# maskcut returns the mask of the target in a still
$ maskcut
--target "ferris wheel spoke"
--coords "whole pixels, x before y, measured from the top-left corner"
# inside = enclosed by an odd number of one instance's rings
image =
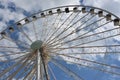
[[[21,64],[23,65],[19,65],[21,66],[14,72],[7,77],[7,79],[12,80],[13,78],[13,76],[14,78],[21,69],[22,71],[22,67],[23,69],[27,63],[26,62],[28,61],[26,61]]]
[[[55,28],[54,32],[49,33],[48,40],[47,38],[45,42],[46,44],[49,40],[50,38],[51,40],[52,36],[59,30],[56,28],[57,26],[59,29],[60,25],[59,27],[58,26],[60,23],[60,21],[64,15],[64,13],[60,14],[62,15],[58,15],[58,19],[59,17],[58,22],[56,22],[57,23],[55,27],[55,24],[55,23],[53,25],[50,26],[53,26]],[[55,20],[57,21],[57,19]]]
[[[27,77],[30,79],[28,80],[33,80],[35,76],[36,72],[36,70],[34,68],[33,70],[30,74],[31,76]],[[35,80],[36,80],[36,79],[35,78]]]
[[[49,80],[49,76],[48,73],[46,65],[47,67],[47,65],[42,63],[44,63],[41,58],[40,65],[40,73],[44,73],[42,74],[40,74],[40,79],[43,80],[45,78]]]
[[[94,21],[91,23],[77,30],[76,29],[76,33],[81,31],[82,30],[91,26],[94,24],[96,24],[106,18],[104,17],[99,19],[95,21]],[[93,15],[91,18],[91,19],[88,20],[90,20],[95,17],[97,15]]]
[[[34,34],[37,41],[38,39],[38,34],[36,30],[37,30],[35,25],[34,21],[32,21]]]
[[[72,71],[68,68],[58,62],[58,59],[57,62],[55,58],[54,60],[53,57],[51,62],[58,67],[65,72],[66,72],[66,74],[72,77],[76,80],[85,80],[79,76],[74,72]]]
[[[76,48],[74,49],[81,48],[81,49],[88,48],[104,48],[109,47],[107,48],[116,47],[120,47],[119,43],[118,45],[106,45],[94,46],[79,46],[73,47],[69,46],[71,47],[67,47],[55,48],[50,48],[54,50],[55,49],[62,49],[60,50],[68,49],[72,49]]]
[[[27,80],[34,80],[34,77],[36,73],[35,67],[30,74],[29,79]],[[36,80],[36,79],[35,78],[35,80]]]
[[[120,34],[115,34],[117,35],[114,35],[102,38],[94,40],[93,40],[80,44],[74,46],[84,45],[82,44],[87,44],[99,41],[103,40],[117,36],[119,36]]]
[[[120,54],[119,48],[117,52],[117,50],[115,51],[111,51],[111,49],[115,49],[115,48],[118,49],[115,47],[110,47],[112,48],[109,47],[102,49],[104,48],[99,48],[97,47],[93,49],[91,48],[86,48],[88,49],[82,48],[81,51],[77,52],[68,52],[70,53],[66,52],[67,53],[61,51],[64,51],[64,49],[61,49],[51,52],[52,54],[66,54],[73,55],[77,54],[82,55],[88,55],[92,54],[90,55],[99,54]],[[109,49],[107,48],[111,48]],[[78,49],[78,48],[77,47],[77,49]],[[79,49],[80,49],[80,48],[79,47]],[[71,50],[71,49],[70,48],[70,50]],[[86,50],[88,51],[85,51]],[[58,52],[59,52],[60,53],[58,53]]]
[[[76,52],[72,53],[54,53],[53,51],[53,54],[59,55],[63,54],[62,55],[66,54],[73,55],[97,55],[106,54],[104,55],[109,54],[120,54],[120,52],[85,52],[77,53],[79,52],[74,53]]]
[[[42,64],[40,64],[44,66],[43,67],[45,75],[46,80],[49,80],[49,76],[47,70],[47,66],[45,62],[45,60],[43,56],[43,54],[40,54]],[[40,51],[40,50],[39,49],[39,51]]]
[[[95,53],[95,55],[108,54],[120,54],[120,50],[119,52],[113,52],[115,51],[111,52],[106,51],[108,52],[104,51],[99,52],[101,51],[97,52],[99,51],[93,52],[79,52],[67,53],[57,53],[57,50],[56,52],[52,52],[52,54],[57,54],[55,55],[63,54],[76,55],[76,54],[83,55],[94,55]]]
[[[98,20],[84,27],[79,29],[76,31],[74,30],[70,33],[63,37],[57,40],[60,41],[58,40],[63,40],[75,33],[78,32],[79,32],[85,28],[89,27],[94,24],[104,19],[105,18],[102,18]],[[78,39],[78,38],[83,36],[91,31],[91,30],[83,34],[78,36],[77,38],[70,40],[70,41]],[[96,16],[97,15],[93,15],[93,17],[90,17],[87,21],[91,20],[92,18]],[[86,22],[85,20],[85,23],[81,24],[79,27],[83,26]],[[106,24],[105,22],[105,24],[98,26],[100,27]],[[56,42],[52,43],[51,44],[56,44],[54,43]],[[53,45],[53,46],[54,46],[55,45]]]
[[[26,79],[31,80],[33,75],[34,72],[35,74],[35,70],[36,64],[31,68],[33,69],[30,69],[30,70],[25,76],[23,80],[27,80]],[[28,78],[29,78],[30,79],[28,79]]]
[[[15,47],[7,46],[0,46],[0,48],[8,48],[19,49],[19,47]]]
[[[62,13],[60,17],[60,19],[58,19],[58,23],[57,21],[55,26],[55,22],[53,26],[55,28],[54,31],[51,32],[51,34],[49,34],[48,39],[46,39],[45,43],[49,42],[52,37],[53,39],[53,37],[59,30],[62,26],[63,23],[64,25],[65,21],[64,21],[60,24],[62,18],[62,16],[63,18],[65,13]],[[69,17],[73,14],[69,14],[71,15],[67,16],[67,18],[71,18]],[[67,19],[66,20],[67,22]]]
[[[28,73],[29,75],[28,70],[30,70],[31,73],[31,70],[33,70],[34,69],[33,64],[35,66],[35,64],[34,63],[32,63],[33,60],[31,60],[31,63],[29,63],[28,65],[26,65],[27,66],[27,69],[24,67],[24,70],[20,73],[19,76],[15,79],[17,80],[22,77],[23,75]],[[31,66],[32,66],[32,69]],[[32,63],[32,64],[31,63]]]
[[[41,34],[40,39],[43,39],[45,37],[42,37],[46,35],[43,33],[47,32],[45,30],[47,26],[47,21],[46,21],[48,17],[44,18],[43,18],[42,22],[43,20],[41,27],[42,27],[41,30]]]
[[[30,80],[32,77],[31,76],[32,76],[31,73],[32,75],[35,70],[36,64],[36,62],[35,62],[31,64],[30,64],[28,68],[30,69],[25,69],[27,70],[23,72],[24,77],[23,80],[29,79]],[[33,61],[32,59],[31,63]],[[30,77],[31,77],[30,79],[29,77]],[[31,66],[32,66],[32,67],[31,68]],[[20,74],[20,76],[21,76],[21,75]],[[19,79],[19,78],[18,77],[18,79]]]
[[[94,22],[84,27],[79,29],[76,31],[73,30],[72,32],[63,37],[59,39],[58,40],[58,41],[63,40],[75,33],[80,31],[85,28],[89,27],[94,24],[104,19],[105,18],[100,18],[102,19],[97,20]],[[55,41],[51,43],[51,44],[55,43]],[[93,17],[92,16],[92,18],[93,18]],[[81,24],[81,26],[82,26],[82,25]],[[79,27],[80,27],[80,26],[79,25]],[[85,35],[85,34],[84,33],[84,35]],[[78,37],[79,37],[79,36],[78,35]]]
[[[57,36],[54,36],[56,37],[51,40],[52,43],[55,42],[55,38],[57,38],[70,28],[72,27],[70,26],[68,25],[71,25],[69,24],[73,22],[75,18],[79,15],[81,11],[79,11],[79,12],[75,14],[73,18],[72,18],[70,22],[69,20],[69,23],[65,26],[69,26],[70,27],[68,27],[64,28],[64,30],[60,32]],[[48,43],[50,44],[49,41]],[[82,19],[82,18],[81,17],[81,19]],[[79,20],[80,20],[80,19],[79,18]],[[63,25],[64,25],[64,24],[63,23]]]
[[[120,76],[120,73],[117,73],[112,71],[108,71],[108,70],[95,67],[88,65],[83,64],[70,61],[69,62],[80,65],[81,66],[95,70],[100,71],[104,73],[112,74],[113,75]]]
[[[110,69],[115,69],[120,70],[120,66],[115,66],[104,63],[92,60],[85,59],[72,56],[64,54],[62,56],[68,57],[72,59],[76,59],[78,61],[83,61],[88,63],[92,63],[93,65],[96,64],[100,65],[104,67],[104,66],[107,67],[112,68]]]
[[[24,54],[26,55],[19,56],[15,58],[13,58],[9,60],[1,60],[0,62],[7,63],[13,61],[18,60],[28,55],[29,54]]]
[[[13,58],[9,60],[1,60],[0,62],[5,63],[6,63],[18,60],[24,57],[25,56],[27,55],[23,55],[16,58]]]
[[[48,63],[48,68],[51,74],[52,75],[54,80],[57,80],[57,78],[56,78],[54,73],[52,69]]]
[[[70,42],[71,42],[85,38],[82,36],[84,35],[80,36],[82,35],[78,36],[78,37],[68,41],[61,43],[59,44],[66,44]],[[102,26],[107,24],[111,22],[111,21],[108,22],[103,24],[98,27],[99,28]],[[74,45],[77,46],[84,44],[88,44],[86,43],[81,43],[83,44]],[[102,40],[103,40],[108,38],[108,37],[104,38],[99,39]],[[102,31],[104,32],[99,32],[98,34],[106,32],[106,31]],[[112,36],[109,38],[117,36],[118,35],[116,35]],[[99,41],[99,40],[95,40],[92,42],[98,41]],[[56,46],[57,44],[53,45],[51,46]],[[90,35],[86,37],[92,36]],[[96,34],[97,33],[94,34],[95,36]],[[92,41],[88,42],[91,43],[91,42]],[[106,30],[108,31],[110,30]],[[93,36],[93,34],[91,35]],[[59,47],[60,47],[60,46],[59,45]],[[72,47],[73,47],[73,46],[72,45]]]
[[[12,80],[14,76],[16,76],[18,72],[28,64],[30,64],[32,59],[35,57],[33,55],[31,58],[31,54],[30,56],[26,58],[26,60],[22,63],[23,64],[19,66],[17,70],[10,75],[8,77],[9,80]],[[30,57],[30,61],[29,63],[29,59]]]
[[[110,33],[110,31],[113,32],[111,31],[115,31],[119,30],[119,27],[118,27],[116,28],[115,28],[108,30],[100,32],[93,34],[81,37],[77,39],[77,38],[72,40],[72,41],[75,40],[82,39],[95,36],[96,35],[100,35],[106,33]],[[71,40],[70,39],[70,41],[71,41]]]
[[[5,37],[3,37],[2,41],[3,39],[13,43],[15,44],[18,43],[18,44],[21,43],[19,44],[29,45],[30,47],[30,45],[22,41],[16,39],[16,40],[11,39],[8,35],[5,35]],[[28,48],[24,46],[23,48],[28,49]]]
[[[22,28],[23,27],[19,28],[18,28],[23,35],[31,42],[33,42],[31,38],[26,34]]]
[[[24,57],[13,65],[6,69],[2,72],[0,73],[0,77],[1,77],[11,70],[12,69],[17,66],[21,63],[22,63],[22,62],[26,57],[27,56]]]
[[[0,54],[0,57],[4,57],[7,56],[21,54],[19,55],[24,54],[29,54],[31,52],[25,51],[21,52],[23,51],[19,51],[15,50],[17,51],[7,50],[0,50],[0,51],[2,54]],[[3,54],[4,53],[5,53],[8,52],[8,54]]]
[[[102,45],[104,46],[100,45],[102,46],[83,46],[69,47],[55,48],[50,48],[54,51],[52,51],[53,53],[56,52],[67,50],[71,49],[69,50],[74,49],[81,49],[81,53],[79,52],[74,53],[73,51],[73,54],[95,54],[99,53],[97,54],[102,53],[102,54],[109,53],[118,53],[119,55],[119,49],[120,45]],[[117,51],[112,51],[109,49],[114,49]],[[116,50],[118,47],[118,51]],[[87,51],[88,52],[85,51],[86,49]],[[89,53],[88,51],[89,49]],[[97,50],[97,51],[96,52],[96,50]],[[66,52],[66,54],[67,54],[67,53]],[[69,54],[70,54],[70,53],[69,52]]]
[[[72,26],[73,26],[77,23],[79,22],[77,21],[80,21],[85,18],[85,17],[89,15],[89,13],[87,13],[87,14],[81,17],[81,18],[71,25],[70,26],[68,29]],[[47,43],[51,44],[50,43],[50,42],[54,41],[55,38],[59,37],[62,33],[58,35]],[[84,23],[87,21],[84,21],[83,24],[84,26]],[[88,20],[89,22],[90,17]]]
[[[24,44],[24,46],[21,46],[26,49],[31,49],[29,47],[25,47],[27,46],[25,45],[30,46],[28,43],[24,42],[23,42],[20,40],[15,40],[17,41],[13,40],[14,43],[19,43],[17,44],[21,43],[19,44]]]
[[[30,45],[19,40],[16,40],[16,41],[12,39],[11,39],[8,37],[3,38],[15,44],[18,43],[18,44],[21,43],[19,44],[29,45],[30,47]],[[30,48],[23,46],[22,45],[23,48],[28,49]]]
[[[46,32],[46,37],[45,41],[46,43],[48,39],[47,39],[49,36],[51,31],[50,27],[53,26],[55,26],[55,24],[57,20],[60,15],[58,15],[60,14],[56,15],[51,25],[48,25],[48,28]]]
[[[32,65],[28,65],[26,70],[25,68],[23,72],[22,70],[22,74],[21,72],[18,77],[17,76],[16,80],[20,80],[18,79],[20,78],[26,73],[27,75],[27,71],[30,70],[32,72],[31,70],[33,70],[34,68],[31,69],[31,66]],[[33,62],[32,67],[34,64]],[[28,74],[29,74],[29,73],[28,72]]]
[[[54,31],[52,35],[50,35],[50,39],[49,37],[46,43],[47,43],[47,44],[53,40],[55,38],[51,39],[53,35],[54,35],[58,32],[61,27],[62,29],[62,27],[69,19],[74,13],[73,12],[68,16],[67,17],[60,25],[60,27],[59,25],[55,31]],[[49,41],[48,42],[48,40],[49,40]]]
[[[27,50],[20,51],[19,49],[11,49],[7,48],[9,49],[5,48],[0,48],[0,52],[7,52],[14,53],[18,52],[16,53],[21,52],[22,53],[26,52],[30,52],[30,50],[25,51]]]
[[[11,53],[11,54],[0,55],[0,57],[4,57],[14,55],[15,56],[19,54],[28,54],[30,53],[23,52],[19,52],[7,51]],[[6,51],[0,51],[1,52],[8,52]]]
[[[78,27],[80,28],[81,27],[86,23],[96,16],[97,15],[92,15],[92,16],[87,19],[88,20],[83,21],[83,23]],[[66,36],[64,36],[66,37],[62,39],[64,39],[74,33],[76,32],[74,30]],[[60,36],[62,33],[57,36],[56,37],[56,38]],[[80,29],[79,30],[79,31],[84,28],[84,27]],[[71,27],[71,26],[70,25],[70,27]],[[63,33],[64,33],[64,32],[63,31]],[[61,39],[60,38],[60,40],[61,40]],[[53,43],[54,43],[54,42],[53,41]],[[50,44],[50,43],[49,42],[49,44]]]
[[[68,27],[68,30],[71,26],[73,26],[87,16],[88,16],[89,13],[88,13],[80,18],[80,19],[77,20],[76,22],[73,23],[70,27]],[[50,42],[50,41],[48,43]],[[49,40],[49,39],[48,40]]]
[[[48,22],[48,17],[44,19],[46,19],[43,24],[44,29],[42,30],[43,32],[42,32],[43,35],[41,36],[41,38],[43,37],[43,41],[45,41],[45,37],[46,37],[47,31],[49,31],[47,29],[49,24]],[[44,37],[43,36],[44,36]]]

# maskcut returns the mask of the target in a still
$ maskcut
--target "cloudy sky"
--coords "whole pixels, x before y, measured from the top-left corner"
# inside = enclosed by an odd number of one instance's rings
[[[54,7],[66,5],[80,5],[80,4],[93,6],[105,9],[117,15],[118,16],[120,16],[120,7],[119,9],[120,5],[120,0],[79,0],[81,1],[77,0],[0,0],[0,22],[1,20],[0,24],[2,27],[2,28],[8,25],[10,24],[8,24],[11,19],[12,22],[12,20],[16,22],[17,21],[23,18],[29,14],[31,14],[35,12],[38,12],[39,10],[43,10]]]
[[[59,6],[72,5],[85,5],[97,7],[107,10],[116,15],[120,17],[120,0],[0,0],[0,27],[1,25],[0,30],[1,31],[7,27],[8,26],[14,23],[15,22],[16,22],[23,18],[39,11],[40,11],[51,8]],[[108,80],[113,80],[111,79],[110,79]],[[91,72],[90,70],[89,72]],[[88,74],[87,76],[89,76]]]

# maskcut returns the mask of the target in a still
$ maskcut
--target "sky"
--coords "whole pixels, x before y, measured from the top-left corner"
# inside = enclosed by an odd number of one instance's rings
[[[0,31],[4,30],[6,27],[24,18],[25,17],[37,12],[40,11],[55,7],[69,5],[85,5],[97,7],[104,9],[118,16],[119,18],[120,16],[120,0],[0,0],[0,24],[1,28],[0,26]],[[81,75],[85,74],[87,74],[87,73],[83,71],[87,69],[82,68],[82,70],[83,74],[81,72]],[[74,69],[74,65],[70,64],[66,66],[69,66],[67,67],[72,66],[71,69]],[[87,77],[91,78],[91,76],[89,74],[86,76],[84,77]],[[59,72],[59,69],[57,69],[58,71],[55,71],[56,75]],[[86,70],[90,72],[88,73],[90,73],[93,71],[88,69]],[[113,77],[110,79],[109,77],[109,80],[111,80],[115,78]],[[120,59],[120,57],[118,57],[118,62]],[[67,64],[61,61],[63,63],[66,65]],[[94,72],[93,74],[97,73],[98,72]],[[104,79],[106,78],[104,75]],[[63,74],[65,73],[60,72]],[[85,79],[89,80],[88,78]],[[52,67],[55,68],[55,66]],[[100,78],[100,77],[101,76],[97,77]],[[75,70],[77,71],[76,68]],[[51,64],[52,66],[52,63]]]
[[[77,0],[43,0],[45,1],[41,0],[0,0],[0,21],[1,19],[0,25],[3,26],[2,28],[8,25],[5,24],[10,22],[8,21],[14,20],[15,22],[23,18],[29,14],[29,15],[35,12],[38,12],[39,10],[43,10],[54,7],[68,5],[79,5],[81,4],[93,6],[97,7],[102,8],[111,12],[117,15],[118,16],[120,16],[120,8],[119,10],[120,4],[119,6],[120,2],[119,0],[94,0],[90,1],[92,0],[79,0],[81,1]]]

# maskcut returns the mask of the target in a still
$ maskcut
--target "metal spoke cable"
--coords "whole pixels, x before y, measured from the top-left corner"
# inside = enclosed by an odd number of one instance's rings
[[[66,74],[72,77],[76,80],[85,80],[79,76],[68,68],[64,66],[54,59],[52,57],[52,61],[51,62],[58,67],[65,72],[66,72]]]
[[[81,29],[78,29],[76,32],[75,30],[71,31],[72,32],[68,34],[62,38],[57,41],[62,40],[63,40],[67,38],[69,36],[75,33],[80,31],[85,28],[90,26],[91,25],[92,25],[97,22],[101,21],[103,18],[90,24],[88,26],[82,27],[84,24],[96,16],[96,15],[91,16],[93,17],[87,18],[89,19],[85,21],[79,26],[77,26]],[[55,44],[55,42],[51,43],[51,44]],[[81,26],[82,28],[80,28]],[[53,45],[53,46],[54,46],[55,45]]]
[[[26,34],[22,28],[18,28],[23,35],[31,42],[33,42],[31,38]]]
[[[93,36],[101,34],[106,32],[113,31],[118,29],[120,28],[116,28],[112,29],[100,32],[93,34],[82,37],[81,37],[77,39],[78,38],[68,41],[67,43],[74,40],[82,39]]]
[[[58,27],[58,28],[56,28],[55,31],[50,34],[49,35],[48,39],[46,39],[45,43],[47,43],[53,36],[59,29],[58,29],[60,27],[59,25],[59,27],[58,26],[60,23],[60,21],[64,15],[64,13],[62,13],[61,17],[59,14],[60,19],[58,21],[57,25],[55,26],[55,22],[53,25],[50,25],[54,27]]]
[[[7,38],[3,38],[5,39],[16,44],[16,43],[20,44],[18,43],[28,45],[30,46],[30,45],[26,43],[27,44],[24,43],[25,42],[19,41],[21,40],[16,40],[16,41],[8,37],[5,37]],[[30,49],[24,46],[22,46],[23,48],[28,49]]]
[[[26,59],[27,56],[24,57],[13,65],[6,69],[2,72],[0,73],[0,77],[1,77],[7,73],[8,72],[19,64],[25,59]]]
[[[46,42],[47,44],[53,40],[55,38],[51,39],[53,35],[56,35],[54,34],[58,32],[61,27],[62,29],[62,27],[69,19],[73,14],[72,12],[68,17],[67,15],[67,18],[63,21],[64,22],[60,24],[62,25],[58,26],[58,27],[53,33],[48,40],[50,40]]]
[[[19,47],[15,47],[7,46],[0,46],[0,48],[8,48],[19,49]]]
[[[50,70],[51,75],[52,75],[54,80],[57,80],[53,71],[51,67],[48,65],[48,69]]]
[[[86,23],[96,16],[97,15],[93,15],[93,16],[89,18],[80,25],[79,28],[81,27]],[[65,38],[60,39],[57,41],[64,39],[69,36],[73,34],[74,33],[75,33],[74,29],[72,32],[65,36]],[[61,34],[57,36],[58,38]],[[82,30],[84,28],[83,26]],[[80,28],[79,31],[81,30]],[[54,43],[54,42],[53,41],[53,43]],[[49,44],[50,44],[50,43],[49,42]]]
[[[36,64],[35,59],[35,57],[30,61],[34,63],[29,65],[30,67],[27,68],[29,69],[26,69],[22,72],[24,72],[22,75],[19,76],[25,75],[24,76],[23,80],[29,79],[27,78],[31,76],[30,74],[34,71],[35,71]],[[31,67],[32,65],[32,69]],[[34,61],[35,62],[33,62],[33,61]],[[26,70],[27,71],[25,71],[25,70]],[[19,78],[18,77],[18,79],[19,79]]]
[[[27,75],[27,71],[30,70],[30,71],[35,68],[33,66],[36,66],[34,65],[36,64],[31,62],[34,60],[30,60],[32,61],[27,65],[26,64],[27,68],[28,69],[24,68],[24,72],[23,70],[16,79],[17,80],[22,77],[26,72]],[[32,63],[32,64],[31,65],[31,63]],[[32,66],[32,69],[31,67]],[[28,74],[29,74],[29,73],[28,72]]]
[[[14,49],[13,50],[11,49],[12,50],[7,49],[3,50],[0,50],[0,52],[3,52],[1,53],[5,52],[16,53],[22,52],[21,53],[29,52],[30,51],[26,51],[20,52],[22,51],[18,50],[13,51]]]
[[[104,48],[109,47],[120,47],[120,45],[103,45],[99,46],[82,46],[70,47],[72,46],[68,47],[56,48],[50,48],[53,49],[73,49],[76,48],[74,49],[79,48],[102,48],[106,47]]]
[[[19,54],[28,54],[30,53],[22,52],[18,52],[8,51],[12,53],[10,54],[0,55],[0,57],[4,57],[14,55],[15,56]],[[0,50],[0,52],[1,52],[1,51]],[[5,50],[5,52],[6,52],[6,51]]]
[[[31,55],[30,56],[26,58],[26,60],[22,63],[23,64],[19,66],[19,67],[15,72],[8,76],[8,79],[11,79],[9,80],[13,79],[14,75],[15,77],[19,71],[23,68],[25,68],[23,67],[31,62],[27,63],[29,60],[29,58],[32,59],[35,57]]]
[[[35,67],[30,74],[32,76],[27,76],[29,77],[28,80],[37,80],[35,79],[34,79],[36,72]]]
[[[120,35],[120,33],[118,34],[106,37],[99,39],[91,41],[90,41],[80,44],[74,46],[77,46],[85,44],[91,43],[99,41],[110,38]]]
[[[115,54],[120,54],[120,52],[80,52],[82,53],[78,52],[68,53],[58,53],[52,52],[52,54],[59,54],[57,55],[61,54],[65,55],[63,54],[75,55],[79,55],[77,54],[82,55],[95,55],[108,54],[112,54],[110,55]]]
[[[76,40],[81,39],[83,38],[83,34],[81,37],[78,37],[68,41],[61,43],[60,42],[61,45],[66,44],[70,42],[72,42]],[[111,21],[108,22],[103,24],[99,26],[99,28],[111,22]],[[71,47],[73,47],[81,45],[83,45],[83,42],[82,44],[78,44]],[[52,45],[52,46],[56,46],[57,44],[56,45]],[[98,39],[97,41],[99,41]],[[95,42],[94,40],[93,42]],[[90,41],[89,43],[91,43]],[[60,45],[59,47],[61,47]],[[106,38],[107,38],[107,37],[106,36]],[[103,40],[103,39],[102,38],[102,40]],[[85,44],[85,43],[84,42],[84,44]],[[86,44],[87,44],[87,43],[86,42]]]
[[[73,63],[73,64],[77,64],[81,66],[83,66],[87,68],[91,68],[91,69],[100,71],[106,73],[112,74],[113,75],[120,76],[120,73],[118,73],[110,71],[103,69],[102,69],[88,65],[83,64],[74,62],[72,61],[67,61]]]
[[[27,80],[30,80],[32,77],[31,76],[33,76],[33,75],[30,76],[31,73],[34,73],[35,71],[36,64],[34,64],[32,68],[27,74],[27,76],[26,74],[23,80],[29,79]],[[31,78],[28,79],[28,77],[30,77],[31,77]]]
[[[55,37],[55,38],[53,38],[51,42],[54,43],[52,42],[56,42],[54,41],[56,37],[57,38],[64,33],[66,31],[72,27],[72,26],[69,27],[67,29],[67,27],[59,34],[56,36]],[[68,21],[70,22],[65,26],[67,26],[71,25],[69,24],[72,23],[77,16],[78,16],[81,11],[77,13],[71,20],[72,21]],[[50,44],[49,41],[48,43]],[[82,18],[81,17],[81,19],[82,19]],[[75,21],[75,23],[76,23],[76,22]]]
[[[76,40],[85,38],[93,36],[98,35],[102,33],[114,30],[118,29],[119,28],[115,28],[113,29],[112,29],[100,32],[90,35],[84,36],[82,36],[88,33],[90,32],[85,33],[85,34],[81,35],[81,37],[76,38],[72,40],[69,40],[71,41],[75,40],[74,41]],[[99,29],[101,27],[100,25]],[[108,23],[109,23],[109,22],[108,21]],[[103,25],[102,24],[102,26],[103,26]],[[68,42],[69,42],[69,41],[68,41]]]
[[[70,28],[83,19],[90,14],[88,12],[87,14],[83,16],[71,25],[70,26],[68,29]],[[54,42],[50,43],[52,41],[49,41],[48,44],[52,44]],[[84,21],[83,23],[85,23]],[[58,35],[58,37],[59,37],[59,36]]]
[[[82,28],[77,30],[77,31],[72,30],[74,31],[70,31],[72,32],[63,37],[58,40],[58,41],[66,39],[69,35],[70,36],[75,33],[80,31],[85,28],[90,26],[104,19],[105,18],[102,18],[98,20]],[[56,42],[52,42],[51,44],[55,43]],[[83,25],[78,26],[81,27]],[[92,16],[92,18],[93,18],[93,17]],[[79,37],[79,36],[78,35],[78,37]]]
[[[24,42],[20,40],[15,39],[17,40],[11,39],[11,37],[5,33],[4,36],[3,35],[1,40],[5,39],[16,44],[16,43],[20,44],[19,43],[26,45],[30,45],[29,44]],[[25,46],[23,47],[27,49]],[[9,34],[11,34],[10,32]]]
[[[78,36],[76,38],[74,38],[68,41],[70,41],[62,42],[62,43],[58,43],[62,45],[62,44],[65,44],[70,42],[72,42],[77,40],[82,39],[85,34],[89,33],[91,31],[88,32]],[[66,38],[76,32],[75,31],[72,32],[66,36],[62,38],[61,38],[61,40]],[[56,46],[57,44],[54,44],[53,46]],[[99,27],[103,26],[103,25],[100,25]],[[87,36],[88,38],[89,36]],[[105,24],[104,24],[105,25]]]
[[[47,80],[49,80],[46,68],[46,64],[44,58],[43,59],[43,54],[41,53],[40,55],[41,59],[44,69],[45,75]],[[39,51],[40,51],[40,50],[39,49]]]
[[[40,39],[44,38],[42,37],[45,36],[44,33],[46,31],[44,31],[46,27],[47,26],[44,26],[46,22],[46,18],[47,18],[49,17],[44,18],[43,16],[42,20],[41,29],[41,34]]]
[[[88,16],[89,13],[88,13],[79,19],[74,23],[73,23],[70,27],[74,25],[79,22],[79,21],[83,19],[87,16]],[[49,43],[49,42],[48,41],[48,43]]]
[[[43,39],[44,42],[46,38],[47,29],[49,22],[48,24],[48,20],[49,16],[46,18],[44,19],[46,19],[44,23],[43,22],[44,27],[43,25],[44,29],[43,30],[43,35],[41,36],[44,36]]]
[[[116,69],[119,69],[120,71],[120,67],[119,66],[115,66],[104,63],[91,60],[80,58],[68,55],[69,54],[62,54],[62,56],[64,56],[68,57],[82,61],[88,62],[101,65],[104,66]],[[60,55],[61,55],[61,54],[60,53]]]
[[[37,41],[38,39],[38,34],[36,30],[37,30],[35,24],[33,20],[32,22],[33,26],[34,34],[36,38]]]
[[[46,36],[49,38],[50,33],[51,29],[50,28],[51,26],[55,27],[55,24],[58,19],[60,15],[59,14],[57,15],[56,16],[53,21],[51,25],[49,26],[48,27],[48,31],[46,32]],[[47,42],[49,40],[46,38],[45,42]],[[58,22],[58,24],[59,24],[59,23]]]
[[[4,60],[0,61],[1,62],[5,63],[9,62],[20,59],[28,55],[29,54],[26,54],[21,56],[8,60]]]
[[[91,65],[86,65],[79,63],[71,61],[66,61],[68,62],[72,62],[70,63],[81,65],[79,66],[84,66],[88,68],[95,69],[93,70],[98,70],[103,72],[115,75],[118,75],[119,77],[120,73],[112,72],[107,70],[94,67],[90,66]],[[120,67],[116,66],[112,66],[112,67],[116,68],[118,68],[119,70]],[[110,67],[108,64],[107,65],[102,63],[102,65],[105,65]],[[72,55],[72,57],[73,57],[73,56]],[[100,64],[100,63],[99,62],[99,64]]]

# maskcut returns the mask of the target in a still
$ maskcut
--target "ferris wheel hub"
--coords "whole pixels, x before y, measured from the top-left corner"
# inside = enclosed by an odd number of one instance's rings
[[[36,40],[38,41],[34,41],[31,45],[31,49],[35,51],[36,50],[38,50],[42,48],[42,46],[43,42],[40,40]]]
[[[43,43],[43,41],[39,40],[34,41],[31,45],[31,49],[33,50],[33,52],[37,50],[39,50],[41,54],[42,54],[44,59],[47,61],[49,61],[49,56],[48,55],[50,54],[50,50],[48,45]]]

